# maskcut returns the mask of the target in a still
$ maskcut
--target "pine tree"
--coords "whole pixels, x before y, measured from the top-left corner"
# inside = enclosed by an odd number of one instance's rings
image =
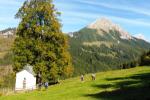
[[[149,66],[150,64],[150,51],[146,52],[148,53],[145,52],[141,57],[140,65],[142,66],[147,65]]]
[[[61,24],[59,23],[59,19],[57,18],[60,14],[55,8],[53,2],[52,4],[52,0],[26,0],[23,5],[19,10],[17,14],[16,13],[16,18],[22,19],[17,29],[16,37],[13,49],[14,57],[14,61],[13,68],[15,72],[17,72],[21,70],[26,64],[28,64],[32,65],[34,70],[36,74],[41,73],[43,83],[45,81],[51,81],[56,82],[58,78],[63,77],[67,77],[71,75],[73,71],[72,63],[71,61],[71,57],[68,51],[68,47],[67,36],[64,35],[61,30]]]

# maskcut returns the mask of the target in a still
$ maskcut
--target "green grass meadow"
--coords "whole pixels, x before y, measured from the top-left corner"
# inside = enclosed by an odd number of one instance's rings
[[[91,75],[85,75],[84,79],[84,83],[80,81],[80,77],[73,78],[62,81],[61,82],[60,84],[49,86],[48,90],[43,89],[40,91],[36,90],[23,93],[13,93],[9,95],[0,97],[0,100],[150,100],[150,67],[138,67],[129,69],[112,71],[105,72],[101,72],[96,74],[96,80],[94,81],[91,80]]]

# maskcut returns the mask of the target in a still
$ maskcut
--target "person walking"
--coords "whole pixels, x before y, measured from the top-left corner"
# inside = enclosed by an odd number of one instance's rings
[[[96,78],[95,74],[93,74],[91,75],[92,79],[93,80],[97,79]]]
[[[84,81],[84,77],[85,76],[81,75],[81,81]]]
[[[44,87],[45,85],[45,89],[48,89],[48,82],[45,82]]]

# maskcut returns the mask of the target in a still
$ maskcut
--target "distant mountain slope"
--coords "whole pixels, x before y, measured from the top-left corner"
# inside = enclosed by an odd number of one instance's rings
[[[11,65],[12,61],[12,53],[11,48],[13,44],[15,37],[16,28],[7,28],[7,29],[0,31],[0,68],[2,66]]]
[[[127,32],[124,30],[119,26],[104,18],[103,19],[99,19],[93,23],[84,28],[79,31],[72,34],[71,33],[72,36],[70,38],[70,51],[73,57],[73,62],[75,66],[75,74],[81,74],[85,73],[101,71],[120,68],[120,65],[126,63],[132,62],[133,61],[137,61],[139,57],[143,52],[148,50],[150,48],[150,44],[144,40],[138,39],[132,36]]]
[[[7,29],[0,31],[0,36],[3,37],[7,38],[12,37],[15,35],[16,29],[17,28],[7,28]]]
[[[71,54],[73,59],[73,63],[75,67],[75,75],[78,75],[86,73],[102,71],[108,70],[121,68],[123,66],[119,66],[125,63],[129,63],[133,61],[137,61],[137,60],[142,53],[150,48],[150,44],[142,39],[138,39],[132,36],[127,32],[124,30],[119,26],[104,18],[102,19],[98,19],[98,20],[77,32],[71,33],[71,35],[69,39],[70,48],[70,52]],[[0,54],[0,66],[2,66],[11,65],[12,61],[12,56],[11,47],[13,44],[15,37],[15,33],[16,29],[14,28],[8,28],[8,29],[1,31],[0,32],[0,47],[1,45]],[[13,31],[13,35],[6,35],[5,37],[4,33],[9,33]]]

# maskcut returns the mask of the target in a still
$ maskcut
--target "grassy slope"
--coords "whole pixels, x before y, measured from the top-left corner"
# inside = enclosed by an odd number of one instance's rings
[[[0,49],[0,53],[3,53],[4,51],[4,53],[8,51],[10,51],[11,47],[12,46],[14,41],[14,37],[9,38],[5,38],[1,36],[0,37],[0,44],[1,48]]]
[[[4,96],[0,97],[0,100],[146,100],[150,99],[150,67],[136,67],[138,68],[128,69],[124,70],[112,71],[97,73],[96,76],[97,76],[96,81],[91,81],[91,79],[90,75],[86,75],[85,77],[85,81],[83,82],[80,81],[80,77],[69,79],[66,80],[61,82],[62,83],[54,86],[50,86],[48,90],[36,91],[31,92],[27,93],[20,93],[7,96]]]
[[[11,62],[10,59],[12,53],[11,52],[11,48],[13,44],[15,38],[13,37],[9,38],[5,38],[1,36],[0,37],[0,67],[4,67],[11,64],[9,63]]]

